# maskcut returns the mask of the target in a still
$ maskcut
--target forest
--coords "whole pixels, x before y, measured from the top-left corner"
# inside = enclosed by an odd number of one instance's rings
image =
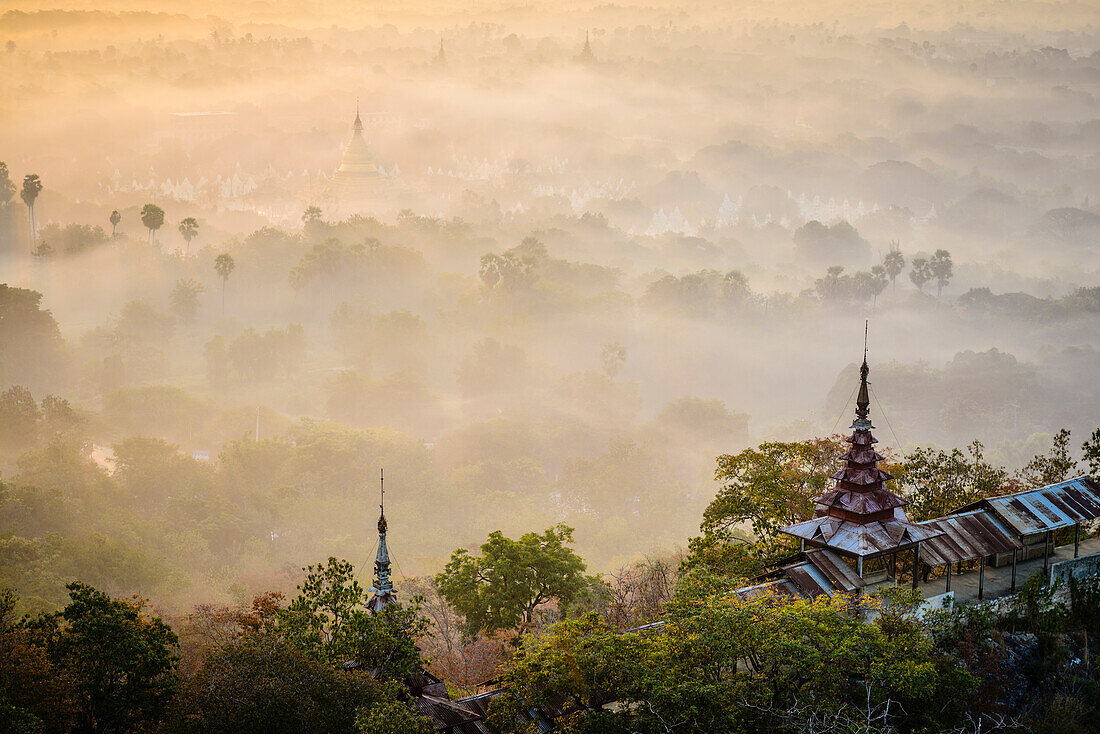
[[[1034,580],[1011,600],[925,615],[910,594],[777,604],[730,594],[798,549],[776,529],[809,517],[836,466],[865,355],[879,450],[912,519],[933,519],[979,499],[1100,472],[1100,18],[1090,2],[836,3],[532,2],[425,0],[400,6],[290,0],[235,6],[144,0],[0,3],[0,658],[0,728],[21,731],[425,731],[403,683],[423,667],[455,698],[507,688],[485,714],[496,731],[515,731],[526,710],[554,709],[560,731],[1098,732],[1095,656],[1100,588],[1092,581],[1050,589]],[[370,615],[382,472],[397,604],[388,615]],[[520,575],[521,591],[486,581]]]

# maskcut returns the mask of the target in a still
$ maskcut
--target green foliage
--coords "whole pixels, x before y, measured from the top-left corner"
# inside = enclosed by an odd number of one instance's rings
[[[356,285],[381,285],[389,281],[407,282],[421,274],[426,266],[421,252],[406,247],[383,245],[377,238],[369,237],[350,245],[335,237],[331,237],[314,246],[302,256],[297,265],[290,271],[289,280],[291,286],[296,292],[308,288],[321,288],[338,291]]]
[[[674,313],[689,317],[706,318],[717,315],[726,315],[739,312],[759,301],[759,297],[750,289],[747,277],[737,269],[724,273],[708,269],[678,277],[671,275],[664,275],[648,285],[641,301],[642,305],[657,311]]]
[[[911,520],[919,521],[942,517],[985,497],[1003,493],[1011,487],[1008,472],[987,462],[984,457],[984,446],[975,440],[968,446],[965,454],[958,449],[947,451],[925,448],[919,448],[906,455],[896,471],[900,493],[907,502],[906,513]]]
[[[28,389],[17,384],[0,394],[0,444],[9,450],[13,448],[25,448],[34,443],[41,414],[37,403]]]
[[[151,245],[155,240],[155,234],[163,225],[165,221],[165,211],[158,206],[150,203],[143,206],[140,216],[142,223],[149,231]]]
[[[189,323],[194,321],[197,315],[199,307],[199,295],[206,290],[200,283],[192,279],[178,279],[170,294],[169,298],[173,312],[182,320]]]
[[[372,615],[365,608],[366,594],[355,578],[354,569],[349,562],[330,557],[326,563],[308,567],[306,580],[298,587],[300,594],[278,616],[277,633],[308,654],[337,668],[353,663],[361,669],[373,671],[376,677],[399,680],[418,671],[423,664],[414,641],[427,633],[427,622],[421,615],[420,599],[414,597],[408,607],[395,604],[387,605],[382,614]]]
[[[688,565],[703,565],[736,573],[753,571],[753,560],[790,551],[790,541],[779,534],[779,529],[811,517],[815,499],[823,494],[842,452],[839,442],[829,439],[814,439],[800,442],[767,442],[734,455],[718,456],[715,479],[724,484],[704,513],[701,528],[704,535],[691,541],[692,554]],[[738,544],[748,544],[755,547],[744,551],[734,548]],[[740,527],[747,523],[753,535],[748,536]]]
[[[6,383],[27,385],[34,387],[56,379],[63,366],[63,344],[58,326],[50,311],[41,308],[42,293],[0,284],[0,374]]]
[[[473,556],[465,549],[455,549],[445,569],[434,578],[439,590],[451,605],[464,616],[467,634],[472,637],[481,632],[490,634],[499,630],[519,629],[521,633],[535,621],[535,612],[541,606],[554,600],[563,612],[585,585],[583,560],[565,544],[572,542],[573,528],[560,524],[541,533],[527,532],[518,540],[509,539],[499,531],[492,532],[481,548],[481,556]]]
[[[208,654],[194,677],[186,683],[177,714],[180,730],[188,732],[239,732],[243,734],[292,733],[355,733],[357,712],[365,708],[371,712],[393,695],[363,674],[340,670],[312,656],[292,641],[273,634],[261,633],[245,636]]]
[[[221,253],[215,258],[214,267],[216,273],[223,281],[227,281],[230,275],[233,271],[235,267],[235,262],[232,256],[227,253]]]
[[[107,234],[101,227],[93,225],[69,224],[63,226],[55,223],[51,223],[42,228],[39,233],[42,248],[48,245],[52,252],[64,255],[76,255],[96,247],[106,242],[108,238]]]
[[[1027,487],[1035,487],[1053,484],[1066,480],[1076,475],[1077,463],[1070,453],[1070,431],[1066,429],[1060,429],[1052,438],[1051,447],[1046,454],[1037,455],[1020,471],[1020,479]]]
[[[299,324],[290,324],[284,329],[273,328],[262,334],[250,328],[243,331],[228,345],[228,356],[238,376],[244,380],[272,379],[281,369],[287,376],[296,373],[301,367],[306,355],[307,342],[303,327]]]
[[[914,258],[911,263],[909,277],[912,283],[922,292],[925,285],[935,277],[927,258]]]
[[[193,217],[186,217],[179,222],[178,229],[188,248],[192,239],[198,234],[199,226],[198,220]]]
[[[1095,478],[1100,477],[1100,428],[1096,428],[1089,438],[1082,445],[1083,459],[1088,465],[1090,474]]]
[[[564,699],[567,713],[557,724],[565,732],[628,731],[664,731],[681,726],[690,730],[736,732],[806,730],[808,721],[828,717],[851,724],[869,720],[902,731],[940,731],[959,723],[976,679],[933,648],[917,623],[905,614],[907,600],[898,600],[898,610],[873,623],[863,623],[849,599],[780,603],[766,596],[750,600],[739,599],[718,581],[688,576],[685,591],[677,595],[662,628],[641,635],[617,633],[594,615],[557,624],[543,637],[526,640],[506,678],[516,698],[502,696],[492,705],[491,720],[504,731],[517,731],[516,714]]]
[[[431,734],[435,731],[432,720],[416,714],[409,703],[397,700],[387,700],[379,703],[366,710],[361,711],[357,717],[356,724],[358,734]]]
[[[836,263],[853,263],[866,260],[870,252],[870,246],[848,222],[840,221],[830,225],[825,225],[818,221],[812,220],[796,230],[792,236],[796,251],[802,259],[821,264]]]
[[[15,183],[11,179],[9,168],[5,162],[0,161],[0,206],[6,206],[14,196],[16,189]]]
[[[937,295],[941,294],[943,289],[949,282],[953,274],[953,264],[949,251],[942,249],[937,249],[929,260],[927,265],[929,273],[936,282],[938,291]]]
[[[32,209],[37,198],[43,189],[43,185],[40,178],[37,174],[27,174],[24,178],[22,188],[20,191],[20,197],[27,206]]]
[[[25,623],[43,642],[51,665],[69,679],[75,694],[77,729],[87,731],[141,731],[161,720],[176,690],[175,670],[177,637],[160,618],[147,616],[140,600],[125,601],[113,599],[89,586],[76,582],[68,585],[71,601],[62,612],[43,616]]]

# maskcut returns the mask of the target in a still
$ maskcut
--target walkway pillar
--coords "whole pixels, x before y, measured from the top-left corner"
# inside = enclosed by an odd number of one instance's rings
[[[946,585],[945,592],[951,592],[951,566],[952,565],[949,561],[946,565]]]
[[[912,589],[918,589],[919,573],[920,551],[920,544],[919,542],[915,544],[913,553],[912,584]]]
[[[1044,535],[1044,565],[1043,567],[1044,577],[1049,577],[1049,558],[1051,531],[1047,531]]]
[[[1075,528],[1074,543],[1074,558],[1078,558],[1079,554],[1080,536],[1080,523],[1076,523],[1074,527]]]
[[[979,580],[978,599],[982,601],[984,593],[984,578],[985,556],[981,556],[979,560]]]
[[[862,556],[857,556],[857,573],[859,578],[863,579],[863,564],[864,560]]]
[[[1012,553],[1011,585],[1010,590],[1014,592],[1016,588],[1017,566],[1017,548],[1013,548]]]

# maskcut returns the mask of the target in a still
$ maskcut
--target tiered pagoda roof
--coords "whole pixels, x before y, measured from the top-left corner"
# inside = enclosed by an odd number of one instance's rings
[[[843,555],[858,557],[877,556],[909,548],[917,543],[942,534],[937,529],[909,522],[903,508],[906,502],[885,486],[894,477],[877,466],[885,458],[874,449],[875,439],[870,431],[874,428],[869,418],[870,404],[868,381],[869,368],[865,356],[860,372],[860,385],[857,401],[856,418],[852,424],[853,433],[846,441],[851,447],[842,457],[844,464],[833,476],[836,482],[833,488],[818,498],[814,518],[785,528],[783,532],[802,539],[807,545],[831,549]]]

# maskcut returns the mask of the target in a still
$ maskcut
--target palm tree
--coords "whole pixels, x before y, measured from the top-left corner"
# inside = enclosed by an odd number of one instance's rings
[[[116,236],[117,225],[121,222],[121,216],[118,210],[113,210],[109,218],[112,228],[112,238],[115,238]]]
[[[143,224],[150,232],[150,245],[155,244],[155,232],[165,223],[165,213],[161,208],[154,204],[146,204],[143,208],[141,214],[141,220]]]
[[[22,189],[20,193],[21,198],[28,208],[32,251],[33,251],[36,239],[36,231],[34,211],[35,200],[43,189],[43,184],[37,174],[29,174],[25,176]]]
[[[222,280],[222,313],[224,316],[225,289],[228,279],[235,266],[235,260],[227,253],[222,253],[217,256],[214,266],[215,270]]]
[[[870,272],[872,279],[870,283],[870,287],[873,298],[872,308],[874,309],[877,305],[877,296],[885,289],[888,278],[888,272],[885,265],[876,265],[871,268]]]
[[[902,271],[905,265],[905,259],[897,245],[897,242],[892,242],[890,251],[885,256],[883,260],[883,265],[891,283],[892,290],[896,295],[896,278]]]
[[[178,227],[178,230],[185,240],[186,246],[185,254],[189,254],[189,246],[192,239],[197,235],[199,227],[198,221],[193,216],[182,219]]]
[[[203,286],[192,279],[178,279],[170,295],[170,301],[173,312],[184,321],[189,323],[195,321],[199,308],[199,296],[204,290]]]
[[[932,276],[937,282],[937,299],[942,295],[942,290],[950,280],[953,274],[953,264],[949,251],[942,249],[937,249],[928,263],[929,270]]]
[[[929,261],[925,258],[916,258],[912,261],[909,278],[922,294],[924,285],[932,279],[933,275],[929,266]]]

